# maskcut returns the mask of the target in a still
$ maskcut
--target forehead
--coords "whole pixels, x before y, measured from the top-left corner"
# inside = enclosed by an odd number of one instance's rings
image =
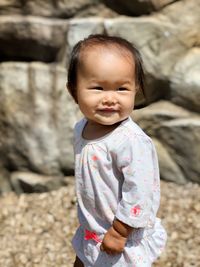
[[[79,68],[86,67],[89,65],[93,64],[93,68],[99,64],[102,63],[105,65],[106,62],[113,62],[113,67],[115,62],[119,62],[130,65],[130,67],[135,69],[135,59],[133,53],[126,48],[118,45],[108,44],[110,45],[92,45],[84,48],[80,51],[79,60]]]
[[[78,68],[78,82],[85,81],[89,82],[93,82],[110,83],[115,84],[127,82],[135,82],[135,63],[132,54],[129,52],[128,54],[123,51],[119,50],[101,47],[95,48],[85,51],[81,56],[80,64]]]
[[[104,57],[110,55],[120,58],[118,57],[122,58],[132,64],[135,65],[135,59],[133,53],[127,48],[121,45],[117,44],[111,44],[91,44],[87,45],[80,50],[79,58],[79,62],[82,63],[86,62],[89,56],[100,55]]]

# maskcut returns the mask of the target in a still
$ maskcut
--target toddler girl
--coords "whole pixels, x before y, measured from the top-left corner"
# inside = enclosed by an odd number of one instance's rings
[[[156,215],[159,205],[160,194],[158,161],[155,149],[151,139],[142,130],[138,125],[131,120],[130,115],[134,107],[134,102],[136,94],[139,90],[143,90],[143,70],[141,57],[137,49],[129,42],[121,38],[102,35],[92,35],[75,45],[73,49],[69,66],[67,88],[85,117],[75,125],[74,138],[75,164],[76,190],[78,205],[78,216],[80,224],[76,232],[72,242],[77,256],[74,265],[76,267],[108,267],[113,266],[120,267],[150,267],[153,261],[159,256],[165,245],[166,239],[166,233]]]

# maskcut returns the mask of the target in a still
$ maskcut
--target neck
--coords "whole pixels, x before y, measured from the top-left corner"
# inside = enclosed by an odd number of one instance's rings
[[[103,137],[105,135],[111,132],[120,125],[121,121],[111,125],[104,125],[88,120],[83,130],[82,137],[83,135],[83,138],[91,140]]]

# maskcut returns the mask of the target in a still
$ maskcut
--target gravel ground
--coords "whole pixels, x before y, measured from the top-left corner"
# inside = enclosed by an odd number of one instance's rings
[[[76,217],[76,200],[74,196],[74,183],[73,179],[67,178],[68,186],[52,192],[37,194],[23,194],[19,196],[13,193],[6,194],[0,197],[0,267],[73,267],[74,253],[71,246],[70,241],[75,230],[78,224]],[[183,186],[179,186],[172,183],[161,182],[161,187],[162,191],[161,204],[159,215],[162,219],[168,233],[168,239],[167,248],[159,260],[155,263],[154,267],[191,267],[200,267],[200,186],[196,184],[188,184]]]

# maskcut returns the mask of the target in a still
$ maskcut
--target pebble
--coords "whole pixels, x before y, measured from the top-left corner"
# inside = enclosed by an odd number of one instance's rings
[[[58,190],[44,193],[23,194],[19,196],[12,192],[4,194],[0,197],[0,267],[67,267],[72,267],[75,255],[71,245],[71,240],[78,224],[76,213],[76,198],[74,195],[74,179],[70,178],[67,187],[63,187]],[[161,205],[159,210],[159,214],[168,233],[168,240],[166,249],[154,265],[154,267],[200,267],[200,255],[199,251],[200,245],[200,185],[189,183],[185,185],[178,185],[161,181]]]

